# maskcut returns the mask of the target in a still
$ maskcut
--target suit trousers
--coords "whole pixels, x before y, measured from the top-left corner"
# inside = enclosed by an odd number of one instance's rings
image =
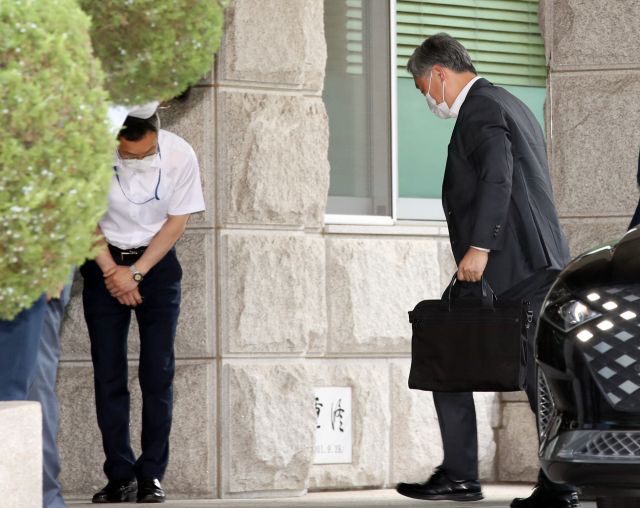
[[[471,392],[450,393],[446,392],[434,392],[433,397],[441,431],[444,451],[444,460],[442,466],[452,479],[461,480],[475,479],[479,478],[478,465],[478,450],[476,416],[473,396]],[[537,364],[535,360],[535,330],[545,297],[560,272],[556,270],[538,272],[521,283],[499,295],[499,299],[530,301],[533,314],[533,321],[528,334],[528,347],[527,394],[532,411],[537,415]],[[460,294],[461,299],[479,298],[479,284],[463,283]],[[539,481],[551,490],[574,491],[575,487],[551,483],[540,469]],[[530,438],[537,439],[537,435]]]
[[[0,320],[0,401],[22,401],[27,400],[28,390],[35,376],[36,365],[46,309],[46,297],[43,293],[40,298],[29,308],[22,311],[12,320]]]
[[[43,508],[67,508],[60,492],[61,488],[57,478],[61,470],[61,463],[57,445],[58,419],[58,400],[54,390],[56,382],[60,351],[59,330],[64,313],[64,309],[70,298],[71,283],[63,289],[59,299],[52,299],[47,303],[43,329],[37,360],[35,377],[28,391],[28,400],[40,402],[42,410],[43,436]]]
[[[129,425],[130,421],[130,397],[128,382],[127,340],[132,308],[121,304],[108,292],[101,268],[93,261],[87,261],[80,270],[84,278],[83,305],[91,343],[91,353],[93,363],[97,417],[103,440],[103,446],[106,457],[104,471],[108,479],[123,478],[131,479],[148,477],[162,479],[169,460],[169,437],[172,423],[173,383],[175,369],[174,340],[180,310],[182,270],[173,247],[147,274],[138,287],[144,302],[134,308],[140,332],[140,353],[138,375],[142,396],[142,416],[141,455],[136,459],[130,443]],[[113,257],[118,265],[130,266],[132,262]]]

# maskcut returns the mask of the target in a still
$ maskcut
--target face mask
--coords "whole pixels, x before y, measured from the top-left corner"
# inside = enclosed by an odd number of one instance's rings
[[[449,107],[445,101],[444,96],[445,83],[443,81],[443,99],[442,103],[438,104],[434,98],[430,94],[430,89],[432,78],[432,73],[431,71],[429,87],[426,97],[427,102],[430,109],[438,118],[443,119],[456,118],[457,116],[450,112]]]
[[[135,173],[146,173],[151,167],[152,162],[155,158],[156,154],[155,154],[144,157],[142,160],[136,159],[121,159],[124,166]]]

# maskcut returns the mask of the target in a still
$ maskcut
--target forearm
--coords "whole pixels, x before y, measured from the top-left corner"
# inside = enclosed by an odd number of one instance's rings
[[[161,229],[155,236],[140,259],[135,262],[135,268],[144,275],[164,257],[175,244],[185,231],[187,222],[189,215],[182,216],[170,216]]]
[[[97,226],[96,230],[94,234],[99,237],[99,240],[94,243],[94,246],[101,248],[98,254],[95,259],[96,262],[103,272],[104,273],[117,265],[113,259],[108,247],[107,243],[100,226]]]

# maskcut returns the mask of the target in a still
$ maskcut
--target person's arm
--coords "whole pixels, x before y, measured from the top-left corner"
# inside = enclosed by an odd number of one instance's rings
[[[472,141],[469,151],[468,159],[478,174],[475,204],[475,223],[470,239],[471,247],[459,265],[458,276],[461,280],[479,281],[488,262],[489,252],[501,250],[505,232],[501,230],[506,228],[506,220],[511,198],[513,171],[513,156],[509,129],[501,107],[497,103],[484,99],[477,100],[473,105],[476,109],[473,120],[465,123],[465,127],[472,133],[469,137]]]
[[[100,247],[100,250],[98,254],[95,259],[96,262],[101,269],[103,273],[104,273],[117,266],[117,265],[113,259],[108,247],[106,239],[99,225],[98,225],[94,234],[100,239],[94,243],[94,247]]]
[[[167,220],[160,230],[155,236],[140,259],[134,263],[135,268],[144,276],[163,258],[175,244],[185,231],[190,214],[183,215],[169,215]],[[138,284],[133,278],[133,274],[128,266],[117,266],[105,273],[107,287],[113,296],[119,297],[128,293],[136,289]]]
[[[492,250],[501,250],[506,227],[506,218],[511,198],[513,170],[513,158],[511,150],[511,144],[508,131],[504,131],[483,142],[471,155],[469,159],[478,171],[478,179],[476,191],[475,209],[476,221],[470,239],[470,245]]]
[[[101,269],[106,278],[108,273],[112,273],[118,265],[114,261],[107,245],[106,239],[99,225],[96,228],[95,234],[99,239],[93,245],[96,246],[101,247],[99,252],[95,259],[96,262]],[[124,295],[118,296],[118,301],[122,304],[135,307],[137,304],[142,303],[142,299],[137,289],[136,290]]]

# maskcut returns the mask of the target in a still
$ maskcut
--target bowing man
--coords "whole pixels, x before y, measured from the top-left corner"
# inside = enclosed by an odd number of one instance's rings
[[[83,306],[89,332],[94,373],[97,418],[102,437],[105,456],[104,471],[109,483],[92,498],[94,503],[135,501],[142,502],[163,502],[166,496],[160,484],[169,461],[169,438],[172,422],[173,381],[175,368],[174,340],[180,310],[182,269],[176,255],[175,244],[184,232],[190,214],[205,209],[197,158],[191,146],[178,136],[160,128],[156,102],[128,113],[122,128],[118,133],[119,146],[114,156],[113,177],[108,197],[108,209],[97,228],[102,248],[95,260],[89,260],[80,268],[84,279]],[[143,405],[142,416],[141,455],[136,458],[130,444],[130,396],[128,388],[127,339],[132,310],[136,315],[140,333],[139,379]]]

